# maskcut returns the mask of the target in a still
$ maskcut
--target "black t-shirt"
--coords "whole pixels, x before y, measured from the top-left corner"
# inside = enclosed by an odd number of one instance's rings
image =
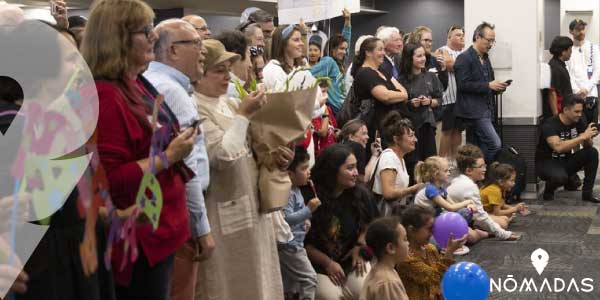
[[[329,200],[319,192],[323,204],[316,210],[311,219],[312,225],[305,239],[305,244],[313,246],[341,265],[345,272],[349,272],[352,267],[352,260],[350,256],[347,260],[342,260],[356,244],[360,233],[372,220],[378,216],[378,212],[376,204],[370,192],[364,186],[358,185],[354,188],[345,190],[338,198]],[[327,272],[320,266],[313,263],[316,273],[324,274]]]
[[[397,90],[391,80],[382,78],[374,69],[366,67],[359,68],[355,77],[354,78],[354,85],[356,96],[361,100],[368,99],[372,99],[374,103],[374,120],[381,121],[390,110],[397,109],[399,105],[404,103],[386,105],[374,98],[371,92],[376,86],[381,85],[385,87],[389,90],[397,91]],[[379,129],[379,124],[366,124],[369,128],[369,132]]]
[[[565,153],[555,153],[546,141],[548,137],[557,136],[563,141],[571,140],[575,138],[586,130],[586,126],[581,118],[578,123],[570,125],[566,125],[562,123],[558,115],[546,120],[541,126],[541,132],[536,153],[536,159],[565,159],[571,156],[577,149],[574,149]]]
[[[573,94],[570,77],[569,73],[564,62],[556,58],[552,58],[548,63],[550,67],[551,73],[551,88],[554,89],[559,99],[564,97],[567,95]],[[551,117],[552,113],[550,107],[548,103],[549,95],[545,95],[543,103],[543,114],[545,118]],[[557,108],[560,110],[560,107]]]

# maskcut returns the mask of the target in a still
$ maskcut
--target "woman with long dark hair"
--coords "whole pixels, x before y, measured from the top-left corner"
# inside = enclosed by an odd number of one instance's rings
[[[370,264],[359,255],[360,246],[365,244],[365,235],[367,226],[377,215],[377,209],[370,192],[361,185],[357,184],[358,178],[358,172],[356,168],[356,159],[349,148],[343,145],[335,144],[325,149],[319,156],[312,170],[312,177],[318,197],[322,202],[322,206],[312,215],[312,226],[306,237],[305,246],[308,255],[317,273],[317,299],[358,299],[365,277],[370,268]]]
[[[425,68],[426,58],[425,50],[423,46],[415,44],[407,44],[404,48],[401,63],[401,70],[400,81],[407,88],[409,101],[404,107],[404,113],[412,122],[417,139],[416,150],[406,156],[406,161],[409,174],[413,174],[414,167],[418,161],[423,161],[427,158],[437,154],[435,138],[436,130],[436,122],[433,109],[440,104],[444,89],[438,77],[433,73],[427,72]],[[410,183],[415,183],[413,178]]]

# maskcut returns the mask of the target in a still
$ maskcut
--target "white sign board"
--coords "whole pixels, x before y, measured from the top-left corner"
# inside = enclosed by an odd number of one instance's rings
[[[301,18],[306,22],[314,22],[322,20],[331,19],[342,15],[342,11],[345,7],[352,13],[356,13],[360,11],[360,0],[278,0],[278,12],[279,24],[298,24]]]

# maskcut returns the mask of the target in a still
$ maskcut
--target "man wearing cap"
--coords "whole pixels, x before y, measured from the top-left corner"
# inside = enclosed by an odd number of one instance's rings
[[[195,104],[191,97],[192,89],[191,82],[199,80],[203,73],[202,64],[204,57],[201,52],[202,41],[199,35],[192,25],[182,20],[176,19],[170,19],[159,23],[155,29],[159,38],[154,47],[156,61],[151,62],[148,69],[144,75],[164,97],[165,101],[183,128],[197,126],[199,131],[197,141],[191,153],[184,160],[187,165],[196,174],[186,185],[187,207],[189,211],[192,239],[177,251],[175,256],[171,286],[171,300],[192,299],[195,294],[195,288],[198,260],[206,259],[210,257],[215,247],[215,243],[212,237],[204,200],[203,191],[208,188],[209,180],[209,172],[208,157],[202,131],[197,122],[199,118]]]
[[[579,98],[585,100],[584,115],[586,124],[593,122],[597,124],[598,114],[598,109],[597,104],[598,94],[597,85],[600,79],[600,52],[598,46],[585,39],[586,35],[586,29],[587,23],[580,19],[574,19],[569,25],[569,31],[573,38],[573,45],[571,57],[567,64],[570,74],[573,93]]]
[[[241,101],[232,101],[226,96],[232,63],[240,59],[240,55],[226,51],[222,43],[216,40],[210,39],[203,42],[207,50],[203,77],[197,84],[194,96],[203,125],[211,166],[211,184],[206,194],[206,200],[208,216],[214,229],[213,233],[218,249],[209,259],[200,263],[197,284],[197,300],[213,299],[234,300],[240,299],[265,300],[283,300],[283,289],[273,223],[271,215],[260,213],[258,205],[258,171],[256,162],[247,142],[250,117],[263,106],[267,99],[262,92],[253,92]],[[287,164],[293,156],[293,152],[291,157],[274,157],[278,167]]]

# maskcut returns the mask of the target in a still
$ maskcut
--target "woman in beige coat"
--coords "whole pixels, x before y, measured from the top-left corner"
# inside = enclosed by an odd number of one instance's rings
[[[261,300],[274,300],[283,299],[283,290],[273,225],[270,215],[259,213],[258,200],[257,167],[248,143],[249,118],[262,107],[266,98],[262,93],[254,92],[241,101],[231,101],[225,96],[230,78],[230,65],[241,57],[237,54],[227,52],[222,44],[215,40],[207,40],[203,42],[207,49],[203,78],[197,83],[195,96],[206,141],[209,159],[211,182],[206,195],[206,203],[208,216],[216,246],[213,254],[208,260],[200,262],[196,299],[209,299],[232,300],[246,299]],[[293,157],[293,153],[290,149],[282,151],[273,159],[282,168],[287,166]]]

